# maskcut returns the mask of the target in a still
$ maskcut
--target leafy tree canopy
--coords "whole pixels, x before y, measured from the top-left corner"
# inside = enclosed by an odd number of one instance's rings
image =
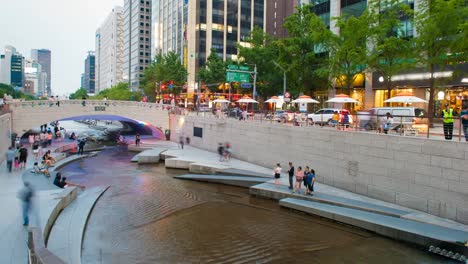
[[[131,101],[135,100],[139,101],[141,97],[141,93],[139,92],[134,92],[129,89],[128,84],[129,83],[120,83],[108,89],[102,91],[93,97],[93,99],[102,99],[106,97],[110,100],[122,100]]]
[[[87,92],[84,88],[80,88],[77,90],[69,96],[69,99],[82,99],[83,97],[88,98],[88,96]]]

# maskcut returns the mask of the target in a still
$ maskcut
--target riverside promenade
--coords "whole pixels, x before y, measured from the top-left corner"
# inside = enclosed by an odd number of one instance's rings
[[[279,185],[275,185],[272,175],[272,168],[263,167],[236,159],[228,161],[220,161],[216,150],[209,151],[187,146],[180,150],[174,142],[160,141],[152,143],[146,142],[141,149],[149,149],[158,150],[159,156],[169,168],[187,169],[190,174],[174,177],[180,179],[219,183],[241,186],[238,181],[244,181],[246,186],[250,186],[250,193],[258,197],[277,200],[281,206],[365,229],[387,237],[412,243],[419,246],[428,251],[458,260],[466,261],[468,250],[466,245],[468,238],[468,226],[449,219],[439,217],[420,211],[403,206],[383,201],[354,193],[321,183],[315,183],[315,192],[313,196],[304,195],[305,190],[302,186],[302,192],[293,194],[288,187],[287,165],[283,164],[283,171]],[[267,178],[263,183],[256,184],[253,178],[257,179],[262,177]],[[305,166],[308,164],[297,164],[293,161],[295,166]]]
[[[35,189],[36,200],[34,204],[37,210],[30,220],[30,227],[39,225],[42,229],[48,217],[43,214],[47,214],[49,207],[57,202],[57,194],[63,191],[59,188],[53,189],[41,187],[42,182],[46,182],[45,175],[37,175],[30,173],[35,161],[30,148],[28,150],[28,159],[26,169],[15,170],[11,173],[7,172],[6,161],[2,162],[0,168],[0,198],[2,201],[0,204],[0,209],[2,213],[2,217],[0,217],[0,263],[28,263],[28,249],[27,245],[28,233],[28,227],[23,226],[21,203],[17,196],[18,191],[23,187],[23,181],[26,177]],[[48,149],[54,150],[74,143],[67,141],[54,143]]]

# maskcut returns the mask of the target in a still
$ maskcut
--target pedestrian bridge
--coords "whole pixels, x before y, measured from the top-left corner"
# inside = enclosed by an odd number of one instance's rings
[[[33,101],[13,102],[9,103],[9,107],[12,117],[12,132],[21,135],[29,130],[51,122],[51,121],[69,119],[101,119],[105,118],[114,119],[120,119],[126,121],[130,120],[142,124],[147,125],[151,127],[155,136],[161,137],[163,129],[169,129],[169,114],[166,106],[160,104],[128,101],[76,100],[61,100],[58,105],[56,101]]]

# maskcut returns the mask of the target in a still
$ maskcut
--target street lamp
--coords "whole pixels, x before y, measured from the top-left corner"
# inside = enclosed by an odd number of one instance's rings
[[[286,70],[275,61],[273,61],[274,64],[283,71],[283,97],[286,93]]]

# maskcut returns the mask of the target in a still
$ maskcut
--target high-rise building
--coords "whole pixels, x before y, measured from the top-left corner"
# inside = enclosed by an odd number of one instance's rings
[[[95,92],[95,54],[93,51],[89,51],[87,56],[85,60],[84,84],[82,88],[86,89],[87,93],[94,94]]]
[[[116,5],[106,19],[96,32],[96,93],[117,84],[123,80],[124,43],[123,36],[123,8]]]
[[[187,49],[188,93],[193,92],[195,85],[195,79],[196,73],[200,67],[204,66],[212,48],[214,48],[217,54],[225,60],[230,59],[237,60],[237,45],[248,45],[244,40],[256,26],[265,29],[265,0],[194,0],[188,2],[187,39]]]
[[[287,36],[287,30],[283,26],[284,20],[289,16],[294,13],[296,8],[298,5],[298,0],[270,0],[266,1],[265,30],[268,34],[278,38],[282,38]]]
[[[42,66],[38,62],[31,60],[25,60],[24,74],[25,80],[24,91],[27,93],[36,95],[41,96],[45,94],[46,82],[46,73],[42,71]]]
[[[33,49],[31,52],[31,59],[41,64],[42,68],[42,72],[45,72],[47,76],[46,77],[46,86],[45,93],[47,93],[43,95],[51,95],[51,88],[52,90],[51,83],[51,51],[47,49]]]
[[[124,0],[124,57],[123,74],[125,81],[129,82],[130,89],[134,91],[139,89],[140,80],[143,76],[145,70],[151,62],[151,28],[152,4],[151,0]]]
[[[23,88],[24,82],[24,58],[21,54],[17,53],[11,56],[11,85],[14,87],[18,87]]]
[[[180,55],[181,61],[184,61],[185,56],[183,55],[187,53],[186,38],[186,31],[188,16],[188,1],[184,0],[153,0],[152,7],[152,57],[160,53],[165,54],[172,51]]]
[[[0,56],[0,83],[11,84],[11,60],[13,55],[17,53],[16,48],[12,46],[5,46],[5,53],[1,55]]]

